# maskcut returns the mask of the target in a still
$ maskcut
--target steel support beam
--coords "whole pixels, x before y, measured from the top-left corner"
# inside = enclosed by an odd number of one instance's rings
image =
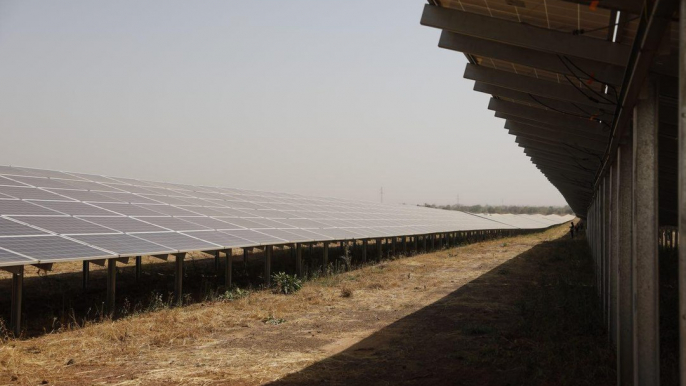
[[[658,233],[658,169],[657,160],[658,138],[658,102],[659,98],[657,84],[654,79],[649,79],[644,85],[643,92],[634,109],[633,158],[633,192],[633,255],[636,259],[636,351],[636,364],[638,385],[659,385],[659,344],[658,251],[657,241]]]
[[[323,242],[322,255],[322,269],[325,274],[327,271],[328,266],[329,262],[329,243],[326,241]]]

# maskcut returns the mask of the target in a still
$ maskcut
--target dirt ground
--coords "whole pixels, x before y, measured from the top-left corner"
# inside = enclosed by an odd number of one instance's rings
[[[197,303],[180,308],[161,305],[157,311],[138,312],[113,321],[109,320],[20,340],[8,340],[0,344],[0,384],[42,384],[80,385],[101,384],[134,385],[192,384],[197,385],[317,384],[438,385],[613,385],[612,353],[594,315],[594,293],[583,240],[567,240],[565,225],[536,234],[493,240],[371,265],[338,275],[310,280],[295,295],[279,295],[267,290],[249,292],[248,296]]]

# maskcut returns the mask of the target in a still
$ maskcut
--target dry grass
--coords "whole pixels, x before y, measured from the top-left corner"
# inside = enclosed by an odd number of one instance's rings
[[[181,308],[163,308],[158,311],[133,315],[114,321],[107,320],[58,333],[48,334],[25,340],[10,340],[0,346],[0,383],[36,384],[46,381],[52,384],[84,385],[105,383],[127,385],[150,384],[260,384],[281,378],[343,351],[368,336],[459,289],[464,285],[544,241],[557,239],[567,231],[563,225],[542,233],[490,241],[367,266],[347,273],[306,282],[300,292],[287,296],[259,290],[239,299],[199,303]],[[463,330],[477,338],[485,329],[476,326]],[[79,268],[64,264],[55,266],[59,271]],[[501,269],[499,275],[510,276],[518,273]],[[501,307],[495,301],[491,307]]]

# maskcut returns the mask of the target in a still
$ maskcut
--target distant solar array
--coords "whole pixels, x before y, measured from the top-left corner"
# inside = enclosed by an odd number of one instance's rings
[[[388,205],[331,198],[309,197],[293,194],[168,183],[18,167],[0,166],[0,266],[8,266],[81,260],[213,250],[292,243],[377,238],[472,230],[543,228],[570,220],[561,216],[526,217],[509,215],[480,216],[456,211],[446,211],[413,206]]]

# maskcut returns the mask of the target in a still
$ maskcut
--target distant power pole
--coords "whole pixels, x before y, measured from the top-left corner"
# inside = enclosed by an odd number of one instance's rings
[[[381,187],[380,190],[380,202],[383,203],[383,187]]]
[[[460,202],[460,197],[458,193],[457,198],[457,205],[459,208]]]

